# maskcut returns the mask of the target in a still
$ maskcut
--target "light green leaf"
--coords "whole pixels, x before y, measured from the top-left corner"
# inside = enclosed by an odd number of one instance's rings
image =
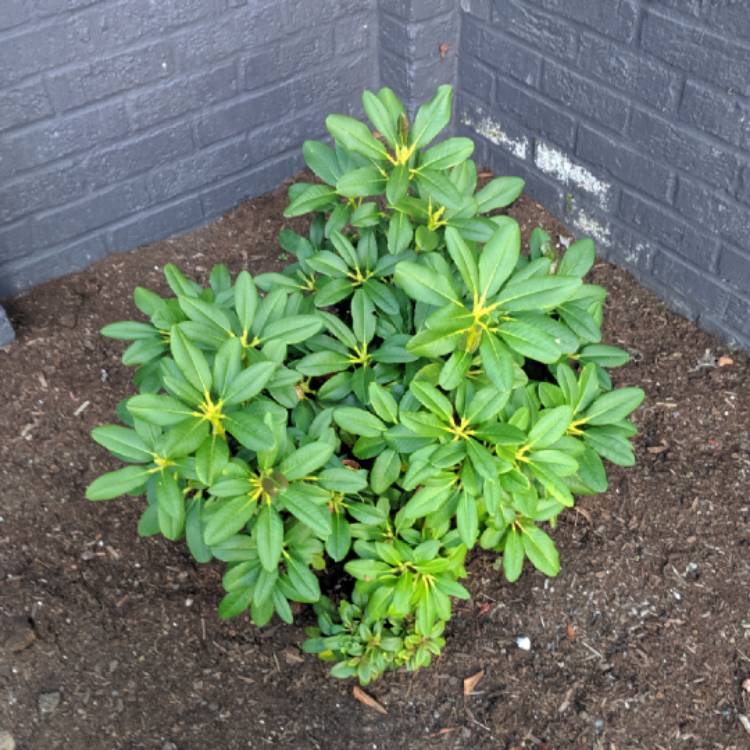
[[[175,362],[186,380],[202,394],[210,393],[213,382],[212,375],[206,359],[202,352],[193,345],[178,326],[173,326],[170,335],[170,349]]]
[[[333,411],[333,418],[337,425],[347,432],[365,437],[379,437],[387,428],[381,419],[367,411],[356,407],[339,407]]]
[[[548,576],[555,577],[559,572],[560,568],[558,552],[551,538],[541,529],[532,525],[524,526],[522,537],[523,547],[526,555],[534,566],[541,572]]]
[[[386,157],[386,151],[384,147],[372,134],[365,124],[351,117],[337,114],[331,114],[326,119],[326,128],[336,141],[349,150],[376,161],[383,161]]]
[[[284,525],[281,517],[274,507],[264,504],[258,515],[253,531],[256,541],[259,559],[264,569],[269,572],[273,572],[277,570],[283,546],[284,534]]]
[[[549,447],[560,439],[565,433],[573,418],[572,410],[568,404],[554,408],[542,410],[538,419],[529,432],[528,441],[528,446],[538,450]]]
[[[494,233],[481,252],[479,258],[479,286],[483,300],[488,300],[494,296],[513,271],[519,259],[521,237],[519,224],[514,220],[504,222]]]
[[[141,466],[128,466],[121,469],[101,475],[88,486],[85,494],[87,499],[94,501],[111,499],[121,495],[130,493],[134,490],[142,488],[149,476],[149,468]]]
[[[279,467],[279,471],[290,481],[302,479],[321,467],[330,459],[334,451],[333,446],[325,442],[318,441],[306,445],[298,449],[284,459]]]
[[[439,276],[429,268],[412,261],[402,261],[395,267],[394,282],[403,289],[412,299],[436,306],[443,306],[447,303],[461,305],[449,279]]]
[[[519,197],[523,190],[525,182],[519,177],[509,176],[511,177],[499,177],[492,180],[475,195],[478,205],[478,213],[486,213],[492,210],[505,207],[511,204]]]
[[[374,167],[362,167],[343,174],[336,183],[336,189],[339,194],[349,198],[365,197],[382,194],[386,188],[386,179],[380,171]]]
[[[587,424],[594,425],[605,425],[617,422],[625,418],[641,404],[645,396],[644,390],[638,388],[628,387],[614,390],[599,397],[587,409],[583,416]]]

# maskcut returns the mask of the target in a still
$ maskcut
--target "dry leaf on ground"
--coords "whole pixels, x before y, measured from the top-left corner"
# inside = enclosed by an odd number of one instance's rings
[[[485,675],[485,671],[481,670],[475,674],[465,679],[464,678],[463,689],[464,697],[472,694],[475,688]]]
[[[387,715],[387,711],[384,706],[371,696],[355,685],[352,691],[354,698],[368,707],[384,715]]]

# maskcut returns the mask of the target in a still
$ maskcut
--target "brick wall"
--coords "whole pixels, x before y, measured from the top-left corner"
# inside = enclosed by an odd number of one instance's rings
[[[705,327],[750,348],[750,3],[741,0],[463,0],[458,75],[458,131],[479,140],[479,157],[498,172],[519,174],[527,180],[527,190],[579,232],[594,235],[600,253],[627,267],[673,306]]]
[[[356,108],[362,88],[376,85],[376,0],[315,0],[315,4],[287,0],[2,0],[0,11],[0,300],[41,281],[77,269],[108,253],[128,249],[199,225],[225,212],[245,197],[269,190],[301,166],[300,145],[305,138],[322,136],[326,114]]]
[[[477,160],[500,172],[524,176],[528,191],[579,232],[594,236],[601,254],[631,269],[643,282],[701,325],[750,347],[750,3],[745,0],[158,0],[0,0],[0,300],[44,280],[79,268],[110,252],[124,250],[203,224],[249,196],[269,190],[301,166],[299,146],[305,138],[322,136],[325,115],[332,111],[357,111],[362,88],[390,84],[412,110],[442,82],[458,84],[455,130],[477,141]],[[9,330],[0,306],[0,344]]]

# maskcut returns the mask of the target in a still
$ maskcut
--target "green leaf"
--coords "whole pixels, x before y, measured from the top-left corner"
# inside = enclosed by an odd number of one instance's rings
[[[289,218],[305,214],[326,207],[336,200],[338,194],[336,189],[325,185],[315,184],[311,184],[306,186],[304,190],[300,191],[287,207],[284,212],[284,217]]]
[[[506,535],[502,558],[504,574],[509,582],[515,582],[520,576],[522,571],[524,558],[524,548],[520,533],[516,529],[515,527],[511,527]]]
[[[321,594],[318,579],[306,564],[305,564],[292,555],[286,558],[287,572],[289,576],[289,580],[297,595],[297,600],[304,603],[316,603],[320,598]]]
[[[479,286],[483,300],[488,300],[494,296],[513,271],[519,259],[521,238],[519,225],[514,219],[503,223],[485,245],[479,257]]]
[[[557,273],[563,276],[569,276],[581,278],[586,275],[592,266],[595,260],[595,247],[593,241],[589,238],[584,238],[571,244],[566,251],[558,267]]]
[[[190,502],[186,518],[186,543],[194,559],[200,563],[208,563],[212,558],[212,553],[204,541],[201,517],[202,501],[198,499],[195,499]]]
[[[583,415],[587,424],[597,426],[615,423],[625,418],[641,404],[645,396],[644,390],[638,388],[628,387],[614,390],[599,397],[592,403]]]
[[[600,457],[594,449],[587,447],[581,456],[577,457],[579,464],[579,468],[578,475],[583,483],[594,492],[605,492],[608,487],[608,482],[605,468]]]
[[[542,410],[538,419],[530,431],[527,445],[537,450],[549,447],[560,439],[565,433],[573,418],[572,409],[566,404],[555,408]]]
[[[151,324],[133,321],[123,321],[106,325],[100,331],[101,335],[111,338],[121,340],[147,340],[160,337],[159,331]]]
[[[485,332],[482,337],[479,350],[481,362],[487,376],[493,384],[502,391],[510,392],[513,385],[513,359],[505,345],[493,334],[489,332]]]
[[[370,485],[373,491],[377,494],[383,494],[399,478],[401,471],[401,460],[395,450],[389,448],[379,453],[370,471]]]
[[[395,119],[382,100],[372,92],[365,90],[362,95],[363,110],[374,127],[386,140],[394,148],[398,141],[397,133],[395,125]]]
[[[428,486],[421,489],[412,496],[400,512],[406,520],[415,520],[435,512],[441,508],[448,499],[452,491],[452,486]]]
[[[471,139],[463,137],[451,137],[423,152],[420,158],[419,169],[426,168],[434,170],[447,170],[470,158],[474,150],[474,144]]]
[[[387,236],[387,245],[389,253],[394,254],[399,254],[408,248],[413,236],[413,229],[408,216],[404,213],[396,210],[391,216],[389,220]]]
[[[264,504],[259,513],[253,530],[257,546],[258,554],[261,564],[266,571],[272,572],[277,570],[283,546],[284,534],[284,525],[280,515],[271,505]]]
[[[589,344],[581,349],[579,356],[580,361],[587,363],[593,363],[608,368],[621,366],[625,364],[630,360],[630,356],[628,352],[618,347],[600,344]]]
[[[409,169],[407,165],[403,164],[394,167],[388,178],[385,190],[388,203],[392,206],[398,205],[407,193],[409,186]]]
[[[461,305],[449,279],[437,276],[435,272],[424,266],[412,261],[402,261],[395,267],[394,282],[403,289],[412,299],[436,306],[443,306],[447,303]]]
[[[322,488],[337,492],[349,494],[359,492],[363,490],[367,487],[367,472],[364,470],[356,470],[345,466],[341,468],[326,469],[320,473],[318,479]]]
[[[91,434],[94,441],[101,445],[114,454],[135,463],[151,462],[152,454],[147,445],[135,430],[117,425],[103,425],[93,429]]]
[[[332,528],[331,533],[326,540],[325,547],[327,554],[336,562],[342,561],[347,555],[351,546],[351,533],[349,524],[345,517],[345,513],[333,513],[331,517]]]
[[[249,495],[245,494],[221,502],[218,508],[213,509],[204,527],[204,541],[210,547],[220,545],[242,530],[255,513],[257,503]],[[251,488],[246,484],[248,492]]]
[[[494,179],[478,192],[475,197],[478,205],[478,213],[486,213],[492,210],[505,207],[511,204],[519,197],[523,190],[525,182],[519,177],[509,176],[511,177],[499,177]]]
[[[439,380],[439,384],[444,390],[449,391],[456,389],[464,380],[473,360],[473,355],[468,352],[460,350],[455,350],[444,364],[440,371]]]
[[[206,359],[202,352],[193,345],[178,326],[173,326],[170,335],[170,349],[175,362],[186,380],[202,394],[206,394],[210,392],[213,382],[212,375]]]
[[[218,614],[221,619],[228,619],[239,615],[246,611],[250,604],[253,598],[253,588],[239,588],[228,593],[223,597],[218,606]]]
[[[131,397],[127,402],[127,409],[133,417],[160,426],[170,426],[178,423],[193,415],[193,410],[178,400],[169,396],[152,394],[142,394]]]
[[[380,171],[374,167],[362,167],[343,174],[336,183],[336,189],[339,194],[349,198],[365,197],[382,194],[386,188],[386,179]]]
[[[237,277],[234,289],[235,308],[244,333],[247,334],[253,322],[259,301],[257,291],[251,275],[246,271],[241,271]]]
[[[197,297],[185,296],[178,296],[178,302],[180,307],[187,317],[192,321],[207,326],[211,328],[220,330],[228,335],[232,335],[232,330],[230,322],[224,311],[216,305],[205,301]]]
[[[522,539],[524,552],[534,566],[545,575],[553,577],[559,573],[560,568],[558,552],[551,538],[541,529],[532,525],[523,527]]]
[[[421,169],[416,172],[416,182],[419,187],[420,191],[430,197],[434,203],[449,209],[458,209],[461,203],[462,197],[453,184],[444,174],[438,171],[427,169]]]
[[[333,411],[333,418],[337,425],[347,432],[356,435],[367,437],[379,437],[387,428],[385,424],[375,415],[362,409],[355,407],[339,407]]]
[[[475,294],[479,292],[479,274],[474,254],[467,244],[466,244],[458,230],[452,227],[447,227],[445,231],[445,239],[448,252],[459,272],[468,290]]]
[[[195,460],[195,469],[198,480],[207,486],[212,485],[217,479],[226,466],[229,460],[229,449],[225,440],[213,433],[205,439],[197,450]]]
[[[436,93],[432,99],[419,107],[414,122],[411,133],[411,143],[417,148],[421,148],[429,143],[450,123],[452,107],[452,87],[448,84],[439,86]]]
[[[443,394],[434,386],[424,381],[413,380],[409,387],[411,392],[424,407],[447,423],[449,422],[453,414],[453,406],[447,397]]]
[[[174,477],[169,472],[162,472],[156,484],[156,497],[160,529],[163,535],[168,539],[175,540],[181,536],[184,525],[186,513],[185,502],[180,486]]]
[[[319,376],[342,371],[348,369],[350,365],[349,357],[340,353],[331,351],[320,351],[307,355],[295,363],[294,368],[305,376]]]
[[[262,451],[274,442],[274,437],[267,425],[260,418],[245,412],[236,412],[227,415],[223,423],[224,428],[244,447],[253,451]]]
[[[344,568],[347,573],[358,580],[370,581],[374,581],[381,575],[389,573],[391,568],[388,564],[377,560],[365,559],[356,559],[350,561],[345,564]]]
[[[291,514],[309,528],[318,537],[325,540],[331,533],[331,514],[327,506],[318,504],[312,501],[311,496],[298,486],[292,484],[281,494],[280,499]]]
[[[392,394],[376,381],[370,384],[368,391],[370,399],[370,404],[374,411],[382,420],[395,424],[398,420],[398,405]]]
[[[373,304],[363,289],[357,289],[354,293],[351,304],[352,329],[356,338],[359,343],[369,343],[375,335],[376,324],[375,311]]]
[[[101,475],[90,484],[85,493],[87,499],[94,501],[111,499],[124,494],[130,493],[134,490],[142,488],[149,476],[149,468],[141,466],[130,466]]]
[[[502,324],[498,331],[502,339],[515,351],[525,356],[538,361],[549,364],[556,362],[561,357],[561,352],[553,337],[530,324],[519,321],[510,321]]]
[[[611,426],[605,426],[586,429],[583,438],[585,443],[597,453],[606,459],[620,466],[628,467],[634,465],[635,457],[631,446],[627,439]]]
[[[518,282],[510,282],[495,301],[503,309],[509,311],[531,311],[548,310],[564,302],[572,296],[581,283],[580,279],[558,276],[534,278]]]
[[[457,527],[461,539],[468,549],[472,548],[476,542],[478,535],[478,515],[475,499],[466,492],[462,492],[458,504],[456,513]]]
[[[275,362],[264,361],[253,364],[242,371],[228,384],[222,400],[225,407],[246,402],[261,392],[275,372],[278,366]]]
[[[279,341],[290,345],[304,342],[318,332],[322,327],[322,320],[316,315],[291,315],[275,321],[265,326],[262,338],[264,343],[271,341]]]
[[[305,162],[310,169],[321,179],[329,185],[335,185],[341,174],[341,170],[334,150],[326,144],[320,141],[307,140],[303,144],[303,154]]]
[[[191,416],[170,429],[164,436],[160,451],[164,456],[174,459],[194,453],[203,442],[208,434],[209,428],[208,422],[199,418]]]
[[[333,454],[334,448],[329,443],[318,441],[306,445],[298,449],[284,459],[278,468],[281,473],[290,481],[301,479],[311,474],[325,464]]]
[[[349,150],[376,161],[383,161],[386,157],[386,151],[384,147],[372,134],[365,124],[351,117],[337,114],[331,114],[326,119],[326,127],[334,140]]]

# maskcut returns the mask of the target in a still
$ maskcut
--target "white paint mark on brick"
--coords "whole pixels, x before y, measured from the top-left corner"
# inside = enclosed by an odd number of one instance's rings
[[[472,120],[468,113],[464,113],[461,119],[461,123],[471,128],[488,140],[510,152],[519,159],[524,160],[527,158],[529,147],[529,141],[525,136],[517,139],[511,138],[502,128],[501,124],[487,116],[482,117],[477,121]]]
[[[611,185],[598,178],[583,166],[575,163],[563,152],[541,141],[537,141],[535,164],[540,170],[554,177],[566,185],[572,185],[590,194],[597,198],[602,209],[609,210],[610,202]]]
[[[611,243],[611,237],[609,225],[600,221],[579,209],[572,221],[573,225],[581,232],[586,235],[593,237],[598,243],[605,247],[609,247]]]

